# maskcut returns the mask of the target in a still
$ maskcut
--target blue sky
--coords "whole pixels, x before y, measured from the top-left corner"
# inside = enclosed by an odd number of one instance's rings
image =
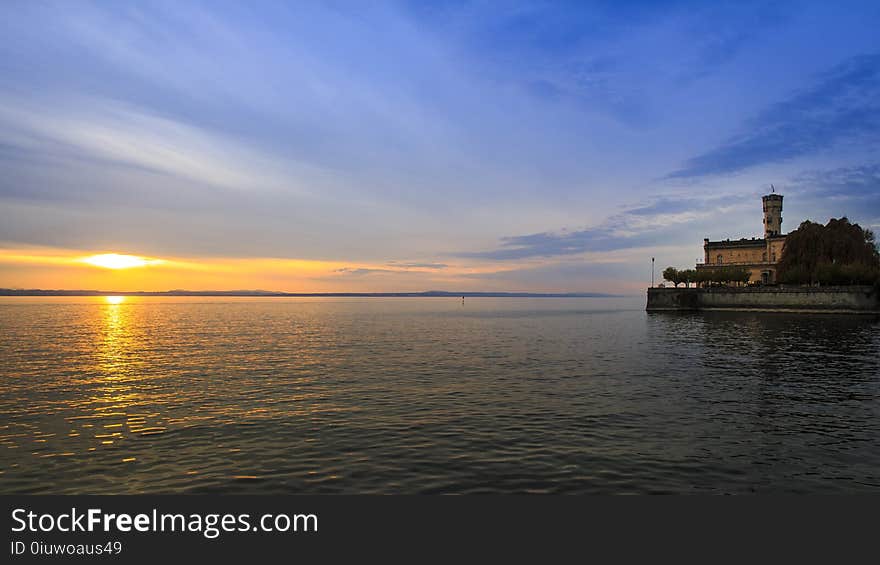
[[[811,2],[323,2],[177,2],[10,2],[0,25],[0,246],[0,286],[43,286],[52,269],[33,257],[110,251],[214,265],[251,259],[301,261],[324,266],[295,274],[292,266],[267,274],[252,263],[235,283],[284,290],[430,290],[637,291],[650,279],[650,256],[664,265],[687,266],[701,255],[701,239],[761,235],[760,196],[772,182],[785,197],[784,228],[791,231],[802,220],[843,216],[880,230],[880,4]],[[94,283],[66,272],[57,287]],[[155,283],[194,288],[193,280],[166,278]],[[222,276],[203,284],[223,285]]]

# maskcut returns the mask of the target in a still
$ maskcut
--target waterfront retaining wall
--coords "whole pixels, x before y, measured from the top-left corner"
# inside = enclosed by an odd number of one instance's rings
[[[737,310],[845,312],[880,313],[880,292],[874,286],[826,287],[781,287],[747,287],[743,288],[723,287],[699,289],[693,288],[648,288],[647,311],[677,310]]]

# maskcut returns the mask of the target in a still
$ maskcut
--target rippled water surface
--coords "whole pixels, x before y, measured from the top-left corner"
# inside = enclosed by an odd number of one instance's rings
[[[648,314],[641,299],[445,299],[124,298],[119,304],[99,298],[0,298],[0,493],[336,493],[617,493],[880,492],[880,322],[876,317],[742,313]]]

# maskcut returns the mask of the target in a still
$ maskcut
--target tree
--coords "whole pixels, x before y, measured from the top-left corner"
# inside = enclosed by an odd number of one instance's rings
[[[692,283],[699,286],[700,284],[711,285],[714,283],[720,284],[731,283],[748,283],[750,279],[751,274],[749,270],[742,267],[734,266],[700,269],[691,269],[679,270],[672,267],[666,268],[662,274],[665,280],[672,282],[676,287],[683,282],[688,289]]]
[[[692,282],[696,282],[697,278],[696,271],[695,269],[687,269],[679,272],[682,280],[685,284],[688,289]]]
[[[672,282],[676,288],[682,281],[679,275],[679,271],[673,267],[669,266],[662,273],[663,279]]]
[[[727,266],[725,267],[711,268],[701,269],[695,272],[695,276],[692,281],[698,283],[702,283],[706,285],[739,283],[748,284],[752,273],[747,269],[739,266]]]
[[[696,274],[694,282],[699,286],[706,284],[710,282],[711,270],[707,269],[700,269],[696,270]]]
[[[880,282],[880,261],[874,233],[844,218],[832,219],[824,226],[820,224],[808,221],[803,222],[798,229],[787,236],[778,268],[778,278],[781,282],[791,284],[831,284],[835,285],[856,284],[871,284]]]
[[[729,267],[725,267],[725,282],[748,284],[751,277],[751,271],[741,266],[731,266]]]

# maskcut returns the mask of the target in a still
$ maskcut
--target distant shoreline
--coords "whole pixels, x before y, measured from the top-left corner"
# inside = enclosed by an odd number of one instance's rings
[[[516,292],[454,292],[442,291],[369,293],[349,292],[297,293],[262,291],[192,291],[182,290],[160,291],[115,291],[79,290],[0,289],[0,296],[17,296],[28,297],[51,296],[164,296],[179,297],[374,297],[379,298],[388,297],[415,298],[436,297],[459,298],[580,298],[618,298],[624,295],[600,293],[538,293]]]

